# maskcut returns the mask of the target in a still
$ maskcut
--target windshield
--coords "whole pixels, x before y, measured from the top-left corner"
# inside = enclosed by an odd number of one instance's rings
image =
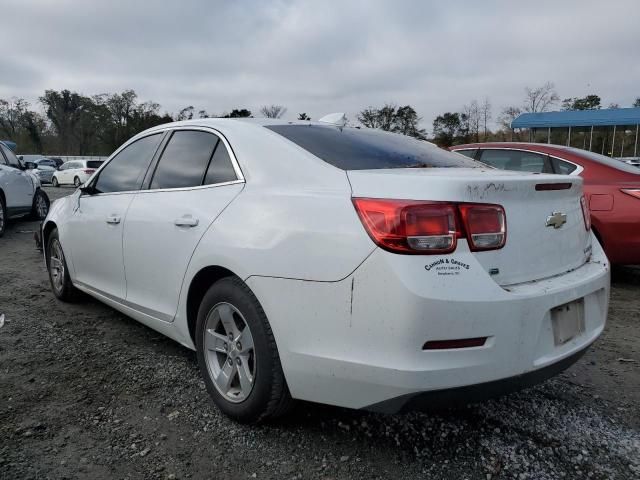
[[[393,134],[376,129],[341,128],[332,126],[314,125],[272,125],[265,127],[277,133],[333,166],[345,170],[383,169],[396,168],[440,168],[444,167],[473,168],[485,167],[484,165],[460,155],[443,150],[430,143],[399,134]]]
[[[625,172],[632,173],[638,175],[640,172],[638,168],[628,164],[621,160],[616,159],[592,152],[572,147],[566,147],[566,149],[576,154],[581,155],[588,159]]]
[[[103,161],[87,161],[87,168],[92,168],[96,169],[100,167],[102,165]]]

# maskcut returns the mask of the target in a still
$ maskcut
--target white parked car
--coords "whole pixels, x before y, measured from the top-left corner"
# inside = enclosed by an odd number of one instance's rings
[[[51,182],[54,187],[67,184],[77,187],[85,183],[102,164],[102,161],[94,160],[73,160],[62,164],[52,177]]]
[[[0,141],[0,238],[4,233],[6,228],[7,220],[30,215],[34,218],[41,220],[45,218],[49,209],[49,198],[41,188],[40,180],[26,168],[29,167],[34,168],[35,164],[24,165],[7,146]]]
[[[238,421],[255,422],[284,413],[294,398],[358,409],[395,412],[439,403],[483,398],[538,382],[566,368],[582,354],[604,329],[609,297],[609,263],[591,231],[580,178],[495,170],[422,141],[373,129],[344,128],[320,123],[261,120],[201,119],[158,126],[139,134],[115,152],[82,188],[55,203],[43,225],[45,256],[54,294],[67,301],[80,289],[195,351],[209,392],[220,409]]]

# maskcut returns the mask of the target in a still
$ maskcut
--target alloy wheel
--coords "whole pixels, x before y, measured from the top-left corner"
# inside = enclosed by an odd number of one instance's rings
[[[48,213],[48,206],[43,194],[39,194],[36,199],[36,209],[39,219],[44,219]]]
[[[207,316],[203,340],[205,361],[207,365],[208,372],[216,389],[227,400],[234,403],[242,402],[248,397],[253,388],[256,370],[256,359],[253,338],[249,326],[241,312],[234,306],[226,302],[216,303]]]
[[[55,237],[51,243],[49,261],[49,270],[53,285],[57,292],[63,289],[65,274],[65,268],[64,257],[59,240]]]

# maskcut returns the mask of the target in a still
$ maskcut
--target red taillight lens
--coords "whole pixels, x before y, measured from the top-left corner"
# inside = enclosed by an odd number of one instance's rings
[[[374,242],[382,248],[396,253],[415,254],[440,254],[453,252],[457,245],[457,238],[465,235],[466,231],[471,251],[489,250],[503,247],[506,239],[506,223],[504,211],[501,206],[478,204],[461,204],[438,202],[361,198],[354,198],[353,202],[357,212],[366,230]]]
[[[591,228],[591,225],[590,212],[586,199],[583,194],[580,200],[583,216],[585,227],[588,232]]]
[[[366,198],[354,198],[353,202],[357,212],[368,233],[376,244],[390,251],[401,253],[448,253],[455,250],[457,234],[456,229],[456,211],[453,205],[442,203],[433,203],[404,200],[374,199]]]
[[[479,251],[497,249],[502,248],[506,241],[506,222],[504,210],[501,206],[495,205],[487,205],[461,204],[459,207],[469,242],[469,246],[472,251]]]
[[[91,174],[95,172],[95,169],[85,169],[84,172],[86,174]]]
[[[629,195],[634,197],[640,199],[640,189],[621,189],[622,192]]]

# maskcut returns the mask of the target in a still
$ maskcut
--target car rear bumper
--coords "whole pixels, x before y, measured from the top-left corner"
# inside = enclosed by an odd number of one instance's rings
[[[351,275],[339,282],[315,282],[250,276],[247,282],[262,303],[276,338],[283,368],[291,393],[296,398],[353,408],[385,408],[391,411],[418,403],[423,393],[448,391],[466,396],[468,386],[491,395],[494,382],[517,378],[544,378],[534,372],[556,372],[564,368],[596,339],[604,328],[609,296],[609,264],[600,246],[594,241],[592,259],[576,270],[547,279],[508,286],[498,285],[463,244],[453,255],[442,257],[451,275],[440,275],[426,267],[440,258],[396,255],[378,249]],[[576,301],[582,302],[584,323],[578,334],[558,345],[554,336],[555,308]],[[465,339],[487,337],[483,346],[425,351],[423,346],[429,341]]]
[[[463,406],[470,403],[475,403],[511,393],[540,383],[564,371],[580,359],[589,348],[585,348],[570,356],[548,366],[512,377],[479,384],[442,390],[436,390],[409,394],[394,398],[365,407],[364,409],[382,413],[397,413],[409,411],[426,411],[434,409],[442,409]]]

